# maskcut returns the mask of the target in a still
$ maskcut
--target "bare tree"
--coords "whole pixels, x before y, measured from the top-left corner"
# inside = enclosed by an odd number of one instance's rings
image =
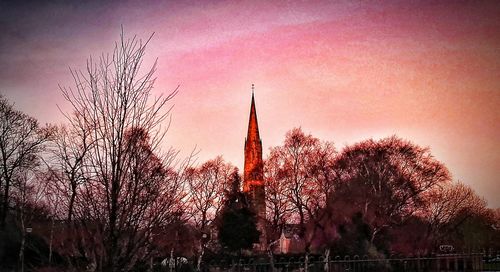
[[[437,244],[442,238],[459,227],[464,222],[468,219],[476,215],[484,215],[488,212],[486,201],[477,195],[471,187],[459,182],[444,185],[436,190],[429,199],[429,207],[422,213],[428,224],[427,233],[427,239],[431,239]]]
[[[83,156],[83,183],[77,194],[74,215],[79,218],[81,234],[80,241],[87,245],[83,253],[98,270],[113,271],[131,270],[140,259],[148,258],[154,249],[152,244],[154,231],[168,222],[179,211],[175,203],[178,199],[177,195],[182,196],[181,176],[174,171],[174,167],[184,168],[187,162],[176,164],[176,152],[171,150],[162,154],[159,148],[169,125],[168,119],[171,108],[166,108],[167,103],[177,93],[177,89],[166,96],[161,95],[153,99],[151,93],[155,79],[156,62],[149,70],[142,74],[141,69],[146,48],[151,36],[145,43],[135,37],[127,41],[122,34],[120,40],[116,44],[112,55],[102,55],[97,62],[90,58],[85,72],[72,72],[76,89],[62,88],[63,95],[73,107],[73,113],[67,116],[72,130],[88,134],[79,140],[89,142],[88,149]],[[86,145],[81,141],[79,145]]]
[[[189,188],[189,199],[191,219],[195,226],[201,230],[204,230],[213,220],[222,206],[223,198],[225,191],[229,189],[230,183],[230,175],[234,167],[223,160],[222,157],[219,156],[214,159],[206,162],[196,168],[191,168],[187,170],[186,177]]]
[[[73,218],[73,211],[79,186],[85,181],[85,170],[84,159],[91,146],[90,131],[82,124],[73,123],[70,127],[62,125],[57,127],[54,139],[51,143],[51,154],[49,164],[49,170],[51,173],[51,178],[56,184],[52,187],[61,190],[57,192],[67,200],[60,204],[66,204],[66,218],[68,227]],[[77,118],[71,118],[72,122],[83,121]]]
[[[198,233],[199,241],[199,248],[197,266],[198,270],[201,269],[200,265],[208,242],[210,238],[212,224],[223,205],[223,197],[229,189],[231,185],[231,173],[235,170],[231,164],[224,162],[223,158],[219,156],[214,159],[206,162],[196,168],[191,168],[187,170],[186,178],[189,187],[188,212],[193,223]]]
[[[14,109],[12,105],[4,98],[0,96],[0,230],[5,227],[6,220],[11,202],[10,195],[12,186],[16,186],[18,179],[24,175],[24,172],[29,170],[38,159],[40,154],[44,147],[44,143],[49,139],[52,133],[51,129],[47,127],[40,127],[37,120],[21,112]]]
[[[432,156],[428,148],[423,148],[393,136],[379,141],[367,140],[345,148],[335,161],[335,194],[331,200],[330,209],[342,212],[348,217],[360,211],[363,216],[363,220],[371,226],[371,244],[379,232],[391,226],[402,223],[406,219],[425,208],[429,194],[437,187],[450,181],[450,176],[446,167]]]
[[[273,152],[267,159],[264,164],[264,176],[266,187],[266,204],[267,218],[270,223],[270,228],[273,232],[272,238],[277,239],[284,228],[286,224],[290,222],[293,210],[293,207],[287,195],[287,185],[284,179],[280,177],[280,170],[279,159],[274,157],[280,155],[276,152]]]
[[[306,256],[305,261],[307,266],[311,243],[318,227],[323,227],[320,225],[321,219],[321,211],[325,204],[328,196],[333,188],[331,174],[333,162],[336,153],[332,142],[323,142],[311,135],[305,135],[299,127],[287,132],[283,146],[271,148],[269,157],[267,161],[267,177],[275,179],[272,183],[281,184],[285,186],[284,191],[290,206],[281,207],[278,211],[284,215],[284,211],[290,207],[292,212],[292,220],[298,224],[299,228],[299,234],[305,243]],[[273,204],[280,196],[274,196],[272,189],[269,197],[268,205],[274,206],[273,209],[278,208]],[[312,224],[312,228],[308,236],[307,227],[308,223]],[[277,203],[282,202],[283,198]]]

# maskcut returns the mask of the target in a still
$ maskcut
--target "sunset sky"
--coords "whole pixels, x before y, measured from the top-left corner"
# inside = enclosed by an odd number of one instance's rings
[[[500,206],[500,1],[376,1],[309,1],[120,1],[103,3],[96,1],[37,1],[21,3],[0,1],[0,91],[21,110],[45,123],[57,123],[65,121],[56,104],[64,111],[71,111],[57,85],[71,87],[73,83],[68,68],[84,69],[86,59],[111,50],[120,33],[122,24],[127,36],[137,35],[144,39],[155,32],[146,54],[145,69],[158,57],[158,68],[154,94],[167,93],[180,85],[180,92],[173,100],[173,121],[164,144],[181,150],[185,156],[196,146],[200,151],[198,158],[199,162],[221,155],[241,169],[243,165],[243,149],[251,97],[251,83],[255,84],[255,96],[261,136],[266,154],[269,147],[281,144],[287,131],[300,126],[305,131],[323,140],[334,141],[338,150],[349,144],[373,137],[377,139],[395,134],[422,146],[429,146],[433,155],[448,166],[455,179],[470,185],[494,207]]]

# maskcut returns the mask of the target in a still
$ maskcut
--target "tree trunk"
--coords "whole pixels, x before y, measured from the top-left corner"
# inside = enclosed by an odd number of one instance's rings
[[[202,243],[201,250],[201,251],[197,261],[197,270],[198,272],[201,271],[201,264],[205,249],[204,243],[203,245]]]
[[[52,217],[51,222],[50,236],[49,243],[49,253],[48,262],[50,267],[51,265],[52,255],[53,249],[52,244],[53,246],[53,234],[54,226],[55,222],[54,217]]]
[[[330,248],[327,248],[325,251],[325,257],[324,262],[325,260],[324,271],[326,272],[330,271]]]
[[[68,227],[72,219],[73,209],[76,196],[76,186],[72,185],[71,184],[72,190],[69,205],[68,210],[67,219],[68,223],[67,221]]]
[[[111,181],[110,203],[109,224],[109,229],[107,247],[106,253],[107,260],[107,264],[106,270],[112,272],[121,270],[121,268],[117,267],[117,263],[118,259],[117,252],[118,240],[116,227],[117,227],[118,200],[119,188],[119,182],[117,177],[113,177]]]
[[[276,272],[277,271],[275,267],[274,260],[274,255],[272,251],[272,248],[271,248],[274,242],[268,245],[268,254],[270,262],[271,270],[272,272]]]
[[[24,216],[23,207],[21,207],[21,212],[20,210],[21,216],[21,244],[19,252],[20,271],[23,272],[24,272],[24,252],[25,248],[26,232],[24,221]]]
[[[305,253],[304,266],[304,272],[308,272],[309,260],[309,249],[307,248]]]
[[[174,248],[172,247],[170,254],[169,266],[169,270],[170,272],[174,272],[174,269],[176,265],[176,261],[174,260],[174,256],[173,251],[174,253]],[[171,264],[174,263],[174,265]]]
[[[0,229],[4,229],[6,224],[6,220],[8,212],[9,196],[9,191],[10,183],[8,178],[6,178],[5,181],[5,185],[3,197],[2,202],[2,207],[0,211]]]
[[[373,246],[374,241],[376,236],[380,230],[380,228],[374,228],[374,229],[371,235],[370,240],[370,242]]]

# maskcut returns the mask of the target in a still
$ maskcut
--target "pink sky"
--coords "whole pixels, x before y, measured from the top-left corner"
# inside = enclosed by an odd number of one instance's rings
[[[500,136],[500,5],[491,1],[414,1],[410,4],[394,1],[376,3],[347,1],[276,2],[264,1],[191,2],[183,4],[171,2],[142,4],[138,2],[100,4],[96,2],[73,4],[56,1],[48,4],[35,6],[8,4],[0,4],[0,48],[0,91],[19,108],[43,122],[61,122],[63,118],[56,106],[69,110],[57,86],[72,86],[68,67],[84,68],[86,57],[110,51],[123,23],[126,34],[138,34],[142,39],[155,32],[147,54],[147,65],[158,56],[156,93],[167,92],[180,84],[180,93],[174,100],[173,122],[164,145],[180,149],[187,155],[196,145],[200,150],[198,162],[220,155],[242,169],[244,140],[248,119],[252,82],[256,85],[256,106],[264,149],[281,144],[287,130],[297,126],[321,139],[334,141],[339,150],[345,146],[371,137],[380,138],[394,134],[430,148],[435,157],[449,167],[454,179],[469,184],[494,207],[500,207]]]

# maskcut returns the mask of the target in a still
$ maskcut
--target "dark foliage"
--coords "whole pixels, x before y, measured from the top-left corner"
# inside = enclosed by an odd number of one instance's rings
[[[254,243],[258,243],[259,239],[260,233],[257,229],[255,214],[249,207],[244,194],[240,193],[239,190],[240,178],[236,171],[232,177],[232,183],[231,190],[228,194],[228,197],[223,208],[220,220],[219,231],[219,241],[224,248],[232,252],[236,252],[242,249],[251,249]]]
[[[219,239],[222,245],[232,252],[235,252],[241,249],[251,249],[253,244],[257,242],[260,234],[256,227],[255,216],[246,206],[238,209],[229,209],[223,212],[222,217],[222,223],[219,232]]]
[[[370,243],[369,243],[371,231],[370,226],[364,222],[361,213],[356,213],[351,219],[350,221],[339,225],[337,230],[339,237],[332,245],[333,253],[337,254],[346,255],[367,254],[369,249]]]

